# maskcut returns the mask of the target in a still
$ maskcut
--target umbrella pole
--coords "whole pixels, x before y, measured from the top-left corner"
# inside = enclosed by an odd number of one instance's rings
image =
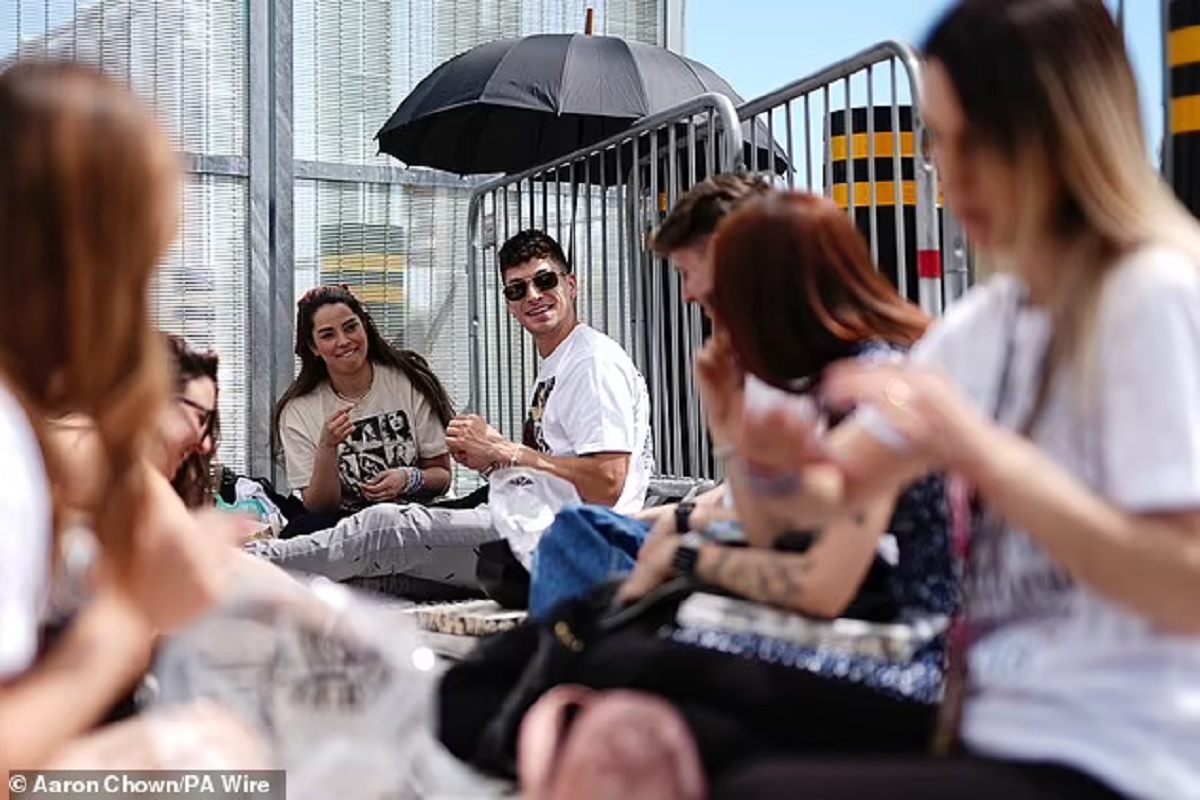
[[[585,13],[585,35],[592,36],[594,32],[594,8],[591,6],[587,6]]]

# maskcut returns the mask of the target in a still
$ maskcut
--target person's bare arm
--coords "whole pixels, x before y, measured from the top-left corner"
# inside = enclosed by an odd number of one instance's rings
[[[423,471],[424,487],[422,497],[431,498],[439,497],[448,490],[452,482],[451,465],[451,459],[448,452],[436,457],[420,459],[417,467]]]
[[[629,467],[631,454],[620,452],[604,452],[572,457],[552,456],[507,440],[479,416],[468,415],[453,420],[448,427],[446,440],[452,456],[464,466],[485,473],[493,469],[512,466],[521,466],[546,472],[571,483],[585,502],[611,506],[617,502],[622,492]]]
[[[1187,635],[1200,633],[1200,509],[1167,514],[1132,514],[1123,511],[1090,490],[1039,451],[1031,442],[994,426],[987,426],[984,440],[973,450],[978,454],[964,468],[990,506],[1015,527],[1026,532],[1044,548],[1049,556],[1080,581],[1111,599],[1124,604],[1165,629]]]
[[[723,506],[727,489],[725,484],[720,484],[707,491],[696,495],[693,502],[697,508],[708,509],[715,509]],[[630,515],[634,519],[653,524],[666,517],[674,515],[679,503],[670,503],[641,510]]]
[[[105,462],[102,444],[93,421],[85,416],[71,416],[53,421],[49,424],[46,445],[50,451],[46,456],[54,458],[58,466],[58,476],[60,483],[60,500],[67,509],[85,516],[92,514],[99,503],[103,483]]]
[[[697,571],[703,580],[750,600],[818,617],[835,618],[841,615],[853,600],[873,560],[894,507],[894,497],[875,501],[857,514],[837,520],[822,531],[813,546],[806,553],[788,553],[756,547],[734,548],[713,544],[701,548]]]
[[[765,469],[771,473],[772,492],[757,491],[743,463],[735,460],[728,469],[728,483],[749,541],[757,546],[771,546],[781,533],[791,530],[822,530],[840,520],[856,518],[883,504],[890,505],[905,486],[929,471],[929,464],[890,448],[852,417],[828,433],[824,439],[824,460],[814,463],[797,462],[811,433],[784,414],[771,414],[746,423],[741,450],[755,454],[757,469]]]
[[[294,487],[301,487],[300,494],[306,509],[311,512],[335,511],[342,502],[342,490],[339,469],[339,449],[353,431],[353,423],[350,417],[351,407],[343,407],[326,420],[314,442],[311,430],[290,417],[291,407],[284,411],[283,424],[285,428],[283,442],[288,468]]]
[[[0,771],[35,769],[46,763],[57,751],[92,727],[149,666],[150,628],[125,599],[104,592],[83,610],[62,638],[41,661],[19,678],[0,687]]]
[[[546,472],[573,484],[584,502],[608,506],[616,505],[623,490],[629,465],[630,453],[600,453],[577,457],[558,457],[547,455],[521,445],[512,444],[510,463]]]
[[[338,470],[338,452],[337,445],[329,446],[318,445],[314,452],[313,469],[309,484],[303,489],[301,496],[306,509],[311,512],[320,512],[336,510],[341,502],[341,485]]]

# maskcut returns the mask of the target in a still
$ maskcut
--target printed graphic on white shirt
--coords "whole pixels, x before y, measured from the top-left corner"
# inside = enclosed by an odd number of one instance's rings
[[[614,508],[623,513],[641,510],[653,467],[649,421],[650,414],[648,394],[641,374],[618,343],[593,328],[581,324],[540,364],[521,432],[522,444],[552,457],[581,457],[605,453],[629,454],[630,460],[624,488]]]
[[[391,469],[413,465],[417,459],[417,447],[407,413],[402,410],[395,410],[356,421],[351,434],[339,450],[339,475],[344,489],[360,498],[362,485],[370,482],[380,474]]]
[[[523,426],[522,445],[546,454],[550,454],[551,450],[545,439],[543,427],[547,403],[555,387],[556,377],[552,376],[536,384],[528,415]]]
[[[991,517],[981,514],[974,527],[975,532],[970,543],[970,565],[967,581],[967,595],[970,599],[970,617],[967,631],[970,641],[977,641],[1000,629],[1017,622],[1034,624],[1069,614],[1075,584],[1066,572],[1048,560],[1026,535]]]
[[[1159,800],[1200,797],[1200,709],[1192,700],[1200,695],[1200,641],[1164,629],[1150,614],[1099,585],[1069,579],[1046,544],[1054,541],[1050,528],[1026,534],[1011,519],[1003,531],[974,529],[968,602],[974,637],[968,655],[970,689],[963,719],[962,740],[972,751],[1003,759],[1064,763],[1086,772],[1122,796]],[[1044,456],[1115,508],[1129,514],[1168,514],[1200,508],[1200,271],[1192,255],[1163,248],[1144,248],[1112,267],[1087,340],[1091,361],[1087,371],[1071,360],[1061,364],[1030,437]],[[1007,428],[1019,430],[1038,397],[1040,375],[1053,324],[1049,312],[1041,306],[1021,306],[1027,290],[1016,276],[999,275],[950,306],[913,356],[946,372],[982,414],[996,414]],[[1006,363],[1012,367],[1010,402],[1000,402]]]

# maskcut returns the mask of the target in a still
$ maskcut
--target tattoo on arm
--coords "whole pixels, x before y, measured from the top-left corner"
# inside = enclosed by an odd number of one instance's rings
[[[764,549],[720,547],[712,562],[710,582],[745,599],[791,610],[803,611],[804,587],[807,575],[815,567],[812,553],[787,553]],[[871,523],[867,510],[859,510],[853,514],[853,523],[860,528]]]
[[[812,567],[811,561],[806,555],[782,554],[767,550],[721,548],[713,562],[712,577],[713,583],[746,599],[778,607],[797,608],[803,593],[804,576]]]

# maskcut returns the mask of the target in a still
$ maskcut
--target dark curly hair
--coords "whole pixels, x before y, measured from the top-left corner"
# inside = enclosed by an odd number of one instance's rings
[[[188,508],[197,508],[211,503],[213,499],[212,462],[220,437],[220,421],[219,412],[215,408],[206,433],[212,444],[202,453],[194,453],[185,460],[171,480],[175,490]],[[182,337],[166,333],[165,339],[170,359],[175,393],[182,393],[191,381],[202,378],[209,378],[218,386],[219,357],[214,353],[194,350]]]
[[[501,248],[498,255],[499,268],[502,275],[508,270],[531,260],[542,259],[550,261],[561,267],[564,272],[571,273],[571,267],[559,243],[552,237],[540,230],[529,229],[517,233],[506,241]]]

